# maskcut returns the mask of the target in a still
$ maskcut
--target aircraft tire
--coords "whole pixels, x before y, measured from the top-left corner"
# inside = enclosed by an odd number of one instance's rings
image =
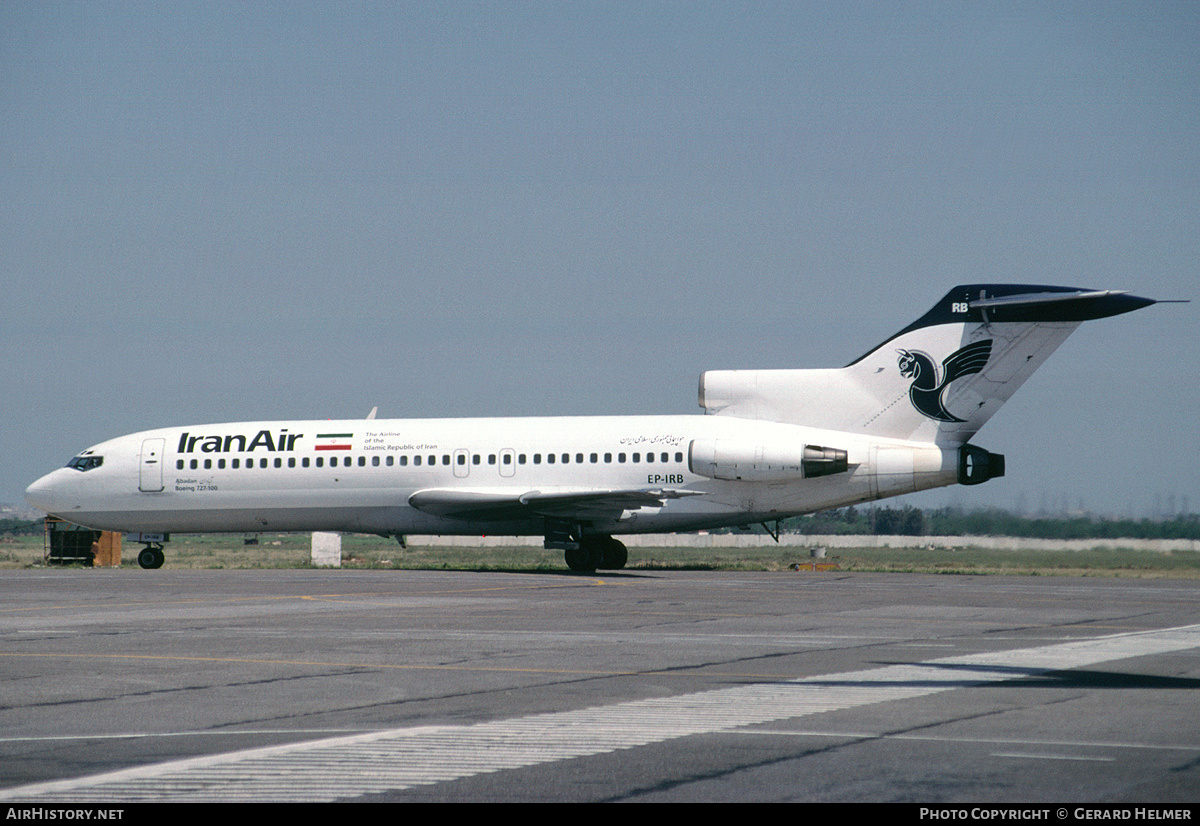
[[[144,569],[156,569],[161,567],[165,560],[165,556],[161,549],[146,547],[139,552],[138,557],[138,564]]]
[[[628,560],[628,552],[626,546],[621,542],[608,535],[601,544],[602,558],[599,568],[607,570],[618,570],[624,568]]]
[[[600,550],[593,542],[588,542],[586,539],[580,543],[578,548],[564,551],[564,557],[567,565],[570,570],[578,572],[592,573],[599,567],[602,557]]]

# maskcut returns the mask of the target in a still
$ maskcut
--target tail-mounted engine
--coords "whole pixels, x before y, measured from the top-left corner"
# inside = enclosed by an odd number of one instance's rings
[[[764,445],[734,440],[694,440],[689,447],[689,466],[692,472],[710,478],[734,481],[754,481],[759,482],[784,481],[831,475],[846,472],[849,467],[847,450],[814,445]]]
[[[990,452],[982,448],[968,444],[964,444],[959,448],[958,467],[958,483],[965,485],[979,484],[993,478],[1005,476],[1005,459],[1003,455]]]

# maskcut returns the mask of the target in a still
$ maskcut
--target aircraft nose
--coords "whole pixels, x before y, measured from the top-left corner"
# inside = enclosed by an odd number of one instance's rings
[[[58,470],[37,480],[26,489],[25,496],[26,501],[32,506],[51,514],[56,512],[58,500],[58,488],[60,487],[57,483]]]

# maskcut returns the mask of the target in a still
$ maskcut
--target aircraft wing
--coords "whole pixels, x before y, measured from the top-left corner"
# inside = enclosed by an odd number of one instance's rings
[[[617,490],[613,489],[563,490],[545,492],[536,490],[523,492],[445,488],[420,490],[409,496],[408,504],[419,510],[439,516],[478,521],[503,521],[542,516],[583,521],[619,517],[623,511],[647,507],[662,507],[668,500],[702,494],[702,491],[655,488]]]

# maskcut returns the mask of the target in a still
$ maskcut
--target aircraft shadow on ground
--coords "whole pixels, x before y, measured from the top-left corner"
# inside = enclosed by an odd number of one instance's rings
[[[1034,688],[1099,689],[1200,689],[1200,679],[1083,669],[1076,669],[1043,671],[1039,669],[1004,665],[975,665],[964,663],[946,663],[878,662],[880,667],[906,665],[946,671],[948,677],[955,672],[963,674],[960,682],[952,679],[942,680],[858,681],[850,680],[805,680],[804,685],[851,686],[878,686],[882,685],[948,687],[956,683],[964,688],[984,684],[999,684],[994,678],[972,679],[969,674],[1010,674],[1010,678],[999,681],[1009,686],[1018,685]]]

